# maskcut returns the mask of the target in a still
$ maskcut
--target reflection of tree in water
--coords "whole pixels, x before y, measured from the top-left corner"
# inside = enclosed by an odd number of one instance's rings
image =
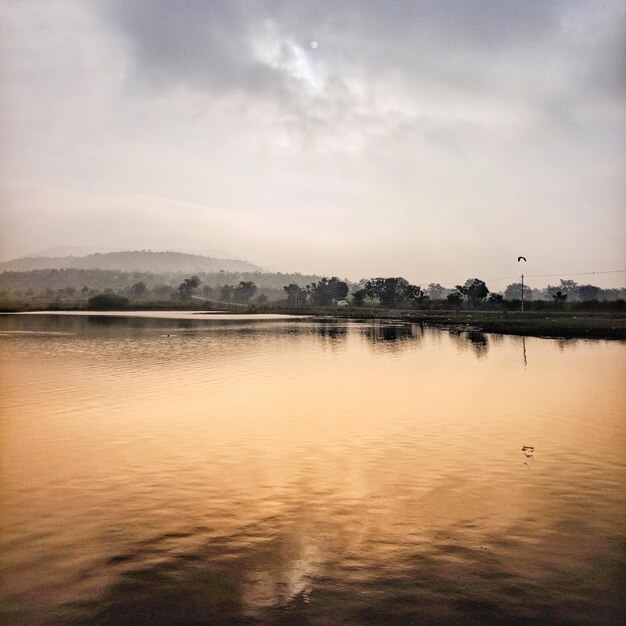
[[[311,333],[318,338],[323,348],[330,348],[331,350],[335,350],[346,345],[345,341],[348,333],[347,328],[345,324],[331,323],[320,323],[313,326],[312,329],[307,331],[307,333]]]
[[[485,333],[478,331],[467,331],[451,330],[449,335],[460,351],[465,351],[470,347],[475,354],[475,355],[480,358],[487,355],[489,348],[489,339]]]
[[[382,324],[374,324],[365,328],[364,334],[371,346],[377,349],[390,350],[396,350],[405,348],[411,346],[414,342],[422,339],[424,330],[420,325],[414,324]]]
[[[484,356],[487,354],[489,347],[489,342],[488,338],[485,333],[477,331],[471,331],[467,333],[467,337],[473,348],[476,355],[480,357]]]
[[[443,341],[447,341],[449,334],[449,329],[437,326],[431,326],[429,325],[425,327],[423,326],[418,326],[423,335],[427,333],[430,342],[440,345]]]
[[[557,346],[560,351],[564,351],[564,350],[573,348],[579,344],[579,340],[575,338],[557,338],[555,341]]]
[[[347,330],[346,326],[342,325],[332,324],[319,324],[316,328],[316,332],[321,338],[326,339],[333,341],[342,340],[346,338],[347,334]]]
[[[489,340],[492,344],[497,345],[502,345],[504,342],[505,337],[503,334],[497,333],[491,333],[489,337]]]
[[[117,316],[108,316],[90,315],[86,317],[87,324],[83,325],[85,326],[91,325],[96,326],[105,326],[110,327],[112,326],[125,328],[131,326],[131,322],[136,321],[132,318]]]

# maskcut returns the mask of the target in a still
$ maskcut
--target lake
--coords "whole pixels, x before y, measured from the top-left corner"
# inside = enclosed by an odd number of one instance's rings
[[[15,624],[196,624],[623,623],[626,549],[626,343],[511,337],[396,324],[177,313],[0,315],[2,504],[1,622]]]

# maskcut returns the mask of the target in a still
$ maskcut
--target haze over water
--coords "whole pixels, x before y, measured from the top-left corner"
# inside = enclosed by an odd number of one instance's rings
[[[626,462],[625,394],[626,346],[619,342],[565,341],[452,332],[409,325],[229,318],[171,313],[159,317],[76,315],[0,315],[0,357],[2,364],[2,619],[8,623],[311,623],[506,623],[621,623],[623,604]]]

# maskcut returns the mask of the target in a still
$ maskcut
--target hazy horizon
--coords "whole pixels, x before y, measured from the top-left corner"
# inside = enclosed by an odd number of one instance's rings
[[[569,275],[625,268],[626,145],[624,40],[626,7],[618,1],[580,2],[323,2],[69,2],[6,1],[0,9],[1,45],[1,259],[9,259],[60,246],[130,250],[216,251],[277,271],[336,275],[352,279],[397,274],[417,283],[455,283],[473,275],[482,278],[545,274]],[[579,282],[623,287],[625,273],[581,276]],[[517,255],[529,258],[522,271]],[[533,281],[537,287],[553,279]]]

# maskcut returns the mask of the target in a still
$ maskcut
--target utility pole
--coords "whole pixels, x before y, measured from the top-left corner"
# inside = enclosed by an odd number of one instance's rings
[[[524,275],[522,272],[521,279],[521,312],[525,311],[524,310]],[[523,256],[519,256],[517,260],[518,264],[521,261],[527,262],[527,259]]]

